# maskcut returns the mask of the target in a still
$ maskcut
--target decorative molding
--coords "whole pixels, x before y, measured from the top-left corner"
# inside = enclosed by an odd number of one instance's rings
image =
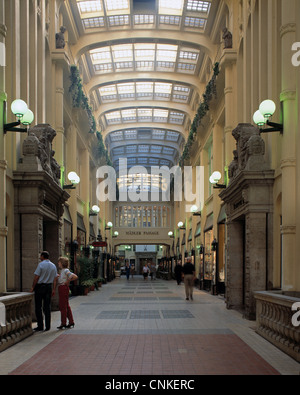
[[[281,230],[281,234],[283,235],[292,234],[292,235],[296,234],[296,226],[294,225],[281,225],[280,230]]]
[[[8,163],[7,161],[2,159],[1,161],[0,159],[0,170],[4,170],[4,172],[7,168]]]
[[[280,97],[280,101],[282,102],[286,101],[295,100],[296,98],[296,91],[294,90],[288,90],[281,92]]]
[[[287,23],[289,24],[282,25],[280,28],[280,37],[282,38],[285,34],[290,33],[295,33],[296,31],[296,24],[294,23]]]
[[[5,227],[0,227],[0,237],[6,237],[8,233],[8,227],[4,226]]]
[[[296,159],[294,158],[285,158],[287,159],[283,159],[282,158],[281,163],[280,167],[282,171],[283,168],[292,167],[296,167]]]

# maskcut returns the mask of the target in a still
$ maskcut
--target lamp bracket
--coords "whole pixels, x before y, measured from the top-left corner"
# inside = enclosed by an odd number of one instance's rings
[[[76,187],[72,184],[70,185],[63,185],[63,189],[75,189]]]
[[[278,132],[280,132],[281,136],[283,133],[283,124],[280,124],[272,122],[268,120],[266,124],[269,126],[270,126],[270,128],[264,129],[260,129],[260,133]]]
[[[226,185],[221,184],[217,184],[212,188],[217,189],[226,189],[227,188]]]
[[[17,132],[28,132],[27,128],[16,128],[16,126],[18,126],[22,123],[19,121],[11,123],[5,124],[4,123],[3,130],[5,135],[8,131]]]

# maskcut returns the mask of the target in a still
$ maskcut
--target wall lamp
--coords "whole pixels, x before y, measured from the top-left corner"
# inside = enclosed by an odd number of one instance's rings
[[[276,107],[275,103],[271,100],[264,100],[260,105],[259,110],[256,111],[253,116],[253,120],[255,124],[259,127],[260,131],[260,133],[279,132],[283,135],[283,124],[273,123],[275,122],[270,122],[269,120],[275,112],[276,111]],[[271,127],[270,128],[263,129],[266,125]]]
[[[226,189],[226,185],[222,184],[219,184],[219,182],[221,178],[222,177],[220,172],[216,171],[210,176],[209,180],[212,185],[214,185],[214,189]]]
[[[172,231],[170,231],[169,233],[168,231],[168,235],[169,237],[174,239],[174,235]]]
[[[119,234],[119,232],[117,231],[115,231],[112,237],[115,238],[117,238]]]
[[[34,115],[32,111],[28,109],[27,103],[20,99],[17,99],[12,102],[11,106],[11,110],[12,112],[18,120],[15,122],[6,124],[6,102],[3,103],[4,109],[3,109],[4,119],[3,130],[5,135],[8,131],[19,132],[28,132],[28,126],[32,123],[34,119]],[[27,126],[26,130],[25,128],[17,128],[16,126],[22,125]]]
[[[71,185],[63,185],[63,189],[75,189],[77,184],[79,184],[80,180],[80,177],[75,173],[77,172],[70,172],[68,175],[68,179],[71,183]]]
[[[212,251],[217,251],[218,242],[217,241],[215,237],[211,245],[212,249]]]
[[[89,212],[89,216],[98,216],[96,215],[100,212],[100,208],[96,205],[93,205]]]
[[[177,225],[180,230],[185,230],[186,228],[183,222],[181,220],[180,223],[179,221]]]
[[[190,210],[191,213],[193,213],[193,216],[201,216],[201,212],[196,205],[193,205]]]
[[[105,230],[107,230],[111,229],[113,225],[112,222],[108,222],[105,227]]]

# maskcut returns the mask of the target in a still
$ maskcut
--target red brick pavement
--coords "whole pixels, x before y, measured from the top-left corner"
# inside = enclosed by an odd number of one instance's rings
[[[276,375],[280,374],[265,361],[237,336],[233,334],[216,335],[212,334],[199,335],[183,334],[170,334],[166,335],[152,334],[113,335],[93,334],[68,334],[61,335],[27,361],[11,372],[11,375],[158,375]]]

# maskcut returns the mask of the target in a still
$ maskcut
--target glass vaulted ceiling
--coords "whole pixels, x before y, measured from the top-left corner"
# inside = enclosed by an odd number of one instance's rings
[[[189,82],[184,76],[198,76],[203,58],[201,47],[184,40],[184,34],[181,41],[172,39],[172,35],[167,39],[151,38],[151,31],[177,31],[204,35],[212,6],[212,1],[185,0],[76,0],[77,9],[72,11],[79,16],[80,24],[79,29],[84,36],[99,33],[99,43],[95,42],[86,50],[82,57],[89,70],[90,80],[95,82],[89,93],[93,92],[97,118],[105,139],[106,144],[115,167],[118,167],[118,159],[126,157],[129,167],[137,164],[145,166],[173,166],[177,163],[184,145],[186,135],[192,121],[192,106],[198,98],[197,87]],[[120,39],[114,40],[109,35],[110,31],[120,31]],[[70,2],[74,8],[75,2]],[[138,33],[132,37],[134,31]]]

